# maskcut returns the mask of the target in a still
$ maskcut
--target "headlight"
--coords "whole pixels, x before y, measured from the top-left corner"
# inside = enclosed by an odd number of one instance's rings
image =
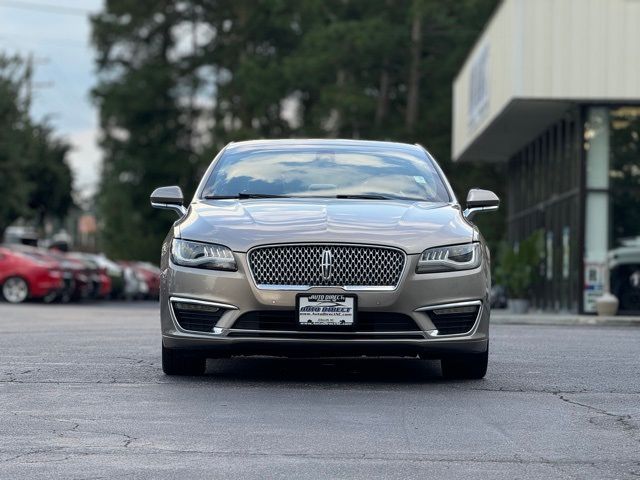
[[[425,250],[420,257],[416,270],[417,273],[440,272],[459,270],[464,270],[476,268],[480,263],[481,254],[479,242],[467,244],[433,248]]]
[[[184,266],[220,270],[226,270],[233,271],[237,270],[235,259],[231,250],[225,246],[213,244],[208,244],[178,239],[174,239],[172,243],[172,249],[171,254],[172,260],[175,264]]]

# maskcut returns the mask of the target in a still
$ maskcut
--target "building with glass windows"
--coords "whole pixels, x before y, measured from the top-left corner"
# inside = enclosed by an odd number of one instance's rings
[[[453,156],[456,162],[503,162],[507,165],[508,196],[502,204],[507,208],[508,240],[514,246],[535,232],[542,232],[539,279],[532,292],[533,306],[545,310],[576,312],[595,312],[594,302],[610,280],[610,290],[620,299],[620,313],[640,314],[640,0],[503,0],[474,46],[454,83]]]

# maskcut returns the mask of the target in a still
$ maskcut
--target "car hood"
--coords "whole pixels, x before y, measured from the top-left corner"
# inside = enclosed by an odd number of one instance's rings
[[[354,243],[399,247],[409,254],[420,253],[426,248],[472,241],[475,229],[463,219],[459,207],[448,204],[424,202],[339,199],[256,199],[252,200],[226,200],[194,201],[185,217],[177,223],[175,235],[183,239],[222,244],[238,252],[244,252],[258,245],[290,243]]]

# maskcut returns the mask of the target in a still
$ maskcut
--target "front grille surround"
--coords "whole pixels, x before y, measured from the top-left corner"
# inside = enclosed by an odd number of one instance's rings
[[[258,289],[277,289],[304,290],[316,287],[338,287],[347,290],[395,290],[401,281],[407,262],[406,254],[402,250],[392,247],[355,244],[332,244],[328,243],[316,244],[304,244],[268,245],[251,248],[246,256],[252,278]],[[332,272],[328,278],[323,276],[323,253],[326,249],[331,253]]]

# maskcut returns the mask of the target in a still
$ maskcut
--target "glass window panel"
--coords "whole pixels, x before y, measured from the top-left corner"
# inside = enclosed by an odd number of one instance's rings
[[[623,107],[611,110],[610,115],[611,128],[610,143],[610,159],[609,174],[613,220],[612,237],[612,248],[633,244],[640,247],[640,107]]]

